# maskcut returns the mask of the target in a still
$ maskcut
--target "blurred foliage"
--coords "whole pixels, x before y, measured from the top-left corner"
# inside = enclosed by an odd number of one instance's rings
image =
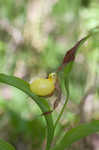
[[[31,11],[28,6],[30,5],[34,5],[33,8],[39,3],[43,2],[43,0],[38,0],[36,5],[36,1],[18,0],[0,0],[0,66],[0,73],[6,73],[10,75],[15,75],[29,81],[34,77],[39,75],[42,76],[46,76],[50,72],[56,70],[61,63],[63,57],[67,50],[71,48],[81,37],[85,36],[89,30],[99,25],[99,4],[98,0],[67,0],[47,1],[39,7],[40,11],[37,10],[37,14],[41,14],[40,19],[37,15],[38,20],[32,22],[35,13]],[[40,149],[40,147],[45,146],[45,124],[40,116],[40,111],[37,106],[20,91],[0,84],[0,138],[4,138],[17,147],[18,150],[22,149],[27,150]],[[79,119],[78,117],[79,105],[89,89],[93,86],[96,90],[93,96],[93,101],[95,100],[96,105],[95,105],[90,109],[97,112],[94,112],[96,119],[99,119],[99,114],[98,110],[99,102],[99,35],[97,34],[91,38],[81,47],[76,59],[72,72],[70,76],[70,104],[65,112],[59,127],[57,131],[56,135],[59,136],[60,130],[66,123],[71,125],[76,124]],[[30,39],[30,34],[32,34],[34,38],[36,32],[40,37],[43,48],[39,50],[39,39],[37,38],[35,42],[37,46],[33,45]],[[61,103],[60,106],[56,112],[54,112],[53,117],[55,120],[57,113],[61,107]],[[43,43],[42,38],[46,37],[46,43]],[[33,26],[38,23],[38,27],[34,29]],[[46,9],[49,5],[50,10],[48,13]],[[32,23],[31,25],[28,20],[29,16]],[[86,105],[88,105],[90,101],[86,101]],[[29,10],[31,15],[27,15]],[[91,116],[94,118],[92,114],[89,119],[92,119]],[[27,39],[23,38],[27,35]],[[97,108],[92,108],[97,106]],[[87,119],[87,113],[86,116]]]

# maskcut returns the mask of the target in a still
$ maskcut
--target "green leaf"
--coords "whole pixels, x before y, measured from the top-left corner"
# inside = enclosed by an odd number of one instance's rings
[[[75,57],[77,51],[80,47],[90,36],[89,34],[88,36],[87,36],[83,38],[75,44],[75,46],[71,48],[71,49],[67,51],[65,55],[62,63],[57,70],[58,74],[59,83],[62,90],[62,94],[63,92],[65,96],[66,94],[66,98],[65,103],[62,108],[58,117],[55,123],[55,129],[64,111],[64,109],[65,109],[69,99],[69,75],[72,69]]]
[[[43,113],[50,111],[50,108],[48,104],[47,100],[41,97],[39,97],[32,93],[29,87],[29,83],[19,78],[13,76],[9,76],[4,74],[0,74],[0,82],[5,83],[9,85],[13,86],[21,90],[34,100],[38,105]],[[54,132],[54,127],[53,123],[52,116],[51,114],[47,115],[44,115],[45,121],[46,119],[47,129],[47,145],[46,150],[49,150],[52,140]]]
[[[57,70],[60,84],[62,91],[64,94],[67,93],[69,99],[69,76],[73,66],[76,55],[76,54],[78,50],[84,43],[91,35],[92,34],[88,34],[88,35],[77,42],[71,49],[67,51],[65,55],[62,63]],[[65,103],[66,106],[68,100],[68,98]],[[62,113],[64,108],[65,110],[65,106],[64,105],[62,111]]]
[[[79,127],[73,128],[67,132],[64,136],[60,141],[52,150],[64,150],[70,146],[75,142],[76,142],[81,139],[85,137],[94,133],[99,132],[99,120],[96,120],[89,123],[87,123],[77,126]]]
[[[65,109],[69,99],[69,75],[72,69],[75,57],[77,51],[80,47],[90,36],[89,34],[88,36],[87,36],[83,38],[75,44],[75,46],[69,50],[67,52],[64,57],[63,61],[59,68],[57,69],[59,82],[60,86],[62,90],[62,94],[63,92],[65,96],[66,94],[66,98],[65,103],[61,110],[59,115],[55,123],[55,129],[64,111],[64,109]]]
[[[0,150],[15,150],[15,148],[13,146],[6,142],[1,139],[0,140]]]

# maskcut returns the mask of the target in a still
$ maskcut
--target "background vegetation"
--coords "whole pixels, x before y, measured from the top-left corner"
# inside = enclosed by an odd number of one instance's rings
[[[29,1],[23,0],[4,0],[6,1],[0,0],[0,69],[0,73],[4,73],[22,78],[27,81],[31,81],[33,77],[37,76],[41,76],[45,77],[49,72],[55,71],[60,64],[67,50],[71,48],[78,40],[87,35],[88,31],[95,27],[99,25],[99,4],[98,0],[52,0],[33,0]],[[56,132],[56,139],[60,138],[60,137],[64,132],[66,128],[71,128],[75,126],[81,122],[85,122],[90,121],[94,119],[99,119],[99,34],[96,34],[91,38],[81,47],[79,52],[77,55],[74,66],[72,72],[70,76],[70,99],[67,107],[61,119]],[[16,150],[38,150],[45,147],[46,139],[45,137],[46,133],[46,127],[44,119],[40,116],[41,112],[36,104],[22,92],[15,88],[2,84],[0,84],[0,138],[4,139],[10,143],[15,146]],[[77,149],[84,150],[82,149],[96,150],[99,146],[99,136],[95,134],[91,136],[82,140],[78,143],[74,144],[70,149],[77,150]],[[53,119],[55,119],[58,114],[64,102],[64,96],[61,102],[57,109],[53,114]],[[54,96],[51,100],[51,103],[53,103]]]

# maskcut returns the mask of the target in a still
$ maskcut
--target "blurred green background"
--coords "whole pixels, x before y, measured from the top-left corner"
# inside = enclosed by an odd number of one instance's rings
[[[41,76],[45,77],[48,73],[56,70],[61,63],[64,56],[67,50],[74,46],[77,41],[86,35],[93,28],[99,25],[99,1],[97,0],[39,0],[0,0],[0,73],[5,73],[10,75],[14,75],[23,79],[30,82],[35,76]],[[99,34],[96,34],[85,43],[80,49],[77,55],[73,69],[70,78],[70,100],[66,110],[60,122],[56,135],[56,139],[58,139],[62,133],[61,129],[64,129],[66,125],[71,127],[77,124],[81,121],[82,122],[94,119],[99,119]],[[45,137],[46,133],[46,127],[44,119],[40,116],[41,112],[35,103],[19,90],[15,88],[2,84],[0,84],[0,137],[8,141],[16,147],[16,150],[39,150],[45,146],[46,141]],[[54,120],[64,102],[64,97],[62,101],[57,109],[53,114]],[[75,145],[70,149],[74,149]],[[81,147],[77,149],[82,149],[83,146]],[[53,100],[50,101],[53,103]]]

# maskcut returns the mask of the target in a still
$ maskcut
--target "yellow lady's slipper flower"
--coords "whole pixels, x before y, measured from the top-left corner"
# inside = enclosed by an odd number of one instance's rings
[[[31,85],[30,83],[30,88],[33,93],[39,96],[46,96],[50,95],[54,92],[55,88],[55,85],[57,77],[56,73],[50,73],[48,77],[49,78],[38,78],[32,81]]]

